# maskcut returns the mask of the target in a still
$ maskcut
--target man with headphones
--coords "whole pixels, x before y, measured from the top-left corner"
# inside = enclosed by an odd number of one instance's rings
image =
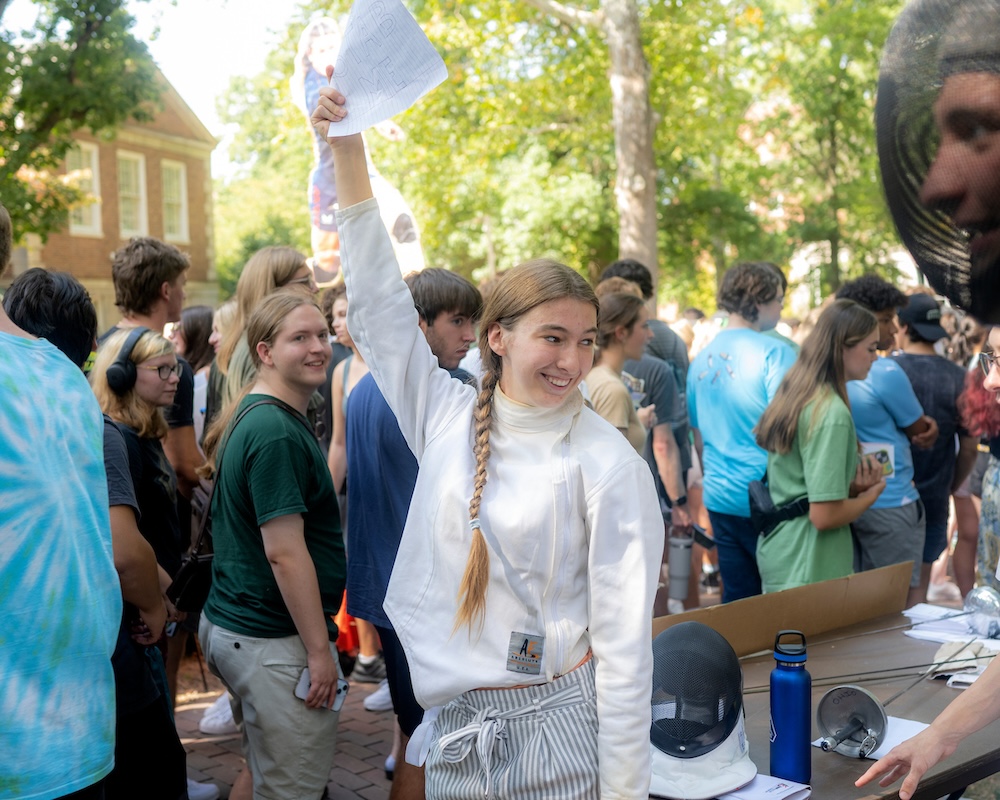
[[[184,288],[189,257],[175,247],[150,237],[137,237],[114,253],[112,271],[117,305],[122,314],[122,320],[99,338],[101,342],[118,329],[139,326],[161,333],[167,323],[179,321],[185,298]],[[164,411],[170,430],[164,444],[164,450],[177,475],[179,492],[188,499],[199,480],[195,470],[204,462],[195,438],[193,410],[194,376],[190,364],[178,357],[182,371],[175,404]]]
[[[162,333],[166,323],[179,321],[185,298],[186,273],[190,265],[189,257],[174,246],[151,237],[135,237],[114,253],[112,272],[117,305],[122,315],[122,320],[99,338],[101,342],[118,329],[139,327]],[[189,540],[191,515],[190,497],[199,480],[196,470],[205,461],[196,440],[194,424],[194,373],[188,362],[178,355],[181,372],[174,403],[163,411],[169,429],[162,448],[177,476],[178,508],[182,539]],[[172,700],[176,701],[176,680],[178,668],[185,648],[188,631],[182,623],[168,640],[166,668]],[[108,375],[109,384],[115,392],[112,373],[116,374],[123,392],[131,388],[135,379],[135,365],[127,358],[136,337],[123,350],[125,356],[114,363]],[[189,780],[188,789],[192,800],[209,800],[219,795],[215,784],[199,784]]]

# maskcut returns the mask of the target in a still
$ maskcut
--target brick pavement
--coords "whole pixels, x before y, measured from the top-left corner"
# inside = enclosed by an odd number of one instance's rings
[[[335,766],[330,775],[328,790],[330,800],[387,800],[390,784],[384,774],[384,761],[391,749],[393,737],[393,716],[391,712],[370,712],[364,709],[362,701],[378,687],[373,684],[353,683],[340,716]],[[176,711],[177,728],[188,755],[188,774],[193,780],[214,782],[219,786],[222,798],[228,798],[233,781],[243,766],[239,734],[224,736],[205,736],[197,728],[204,710],[220,695],[216,683],[209,675],[211,693],[182,693]]]

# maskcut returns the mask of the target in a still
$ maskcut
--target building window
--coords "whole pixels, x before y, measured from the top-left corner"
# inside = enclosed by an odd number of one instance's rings
[[[124,239],[136,236],[146,236],[148,231],[146,191],[145,160],[143,155],[121,151],[117,154],[120,237]]]
[[[185,243],[189,242],[187,187],[186,176],[186,165],[179,162],[164,160],[161,164],[164,238],[168,241]]]
[[[66,161],[67,173],[74,178],[78,187],[85,196],[83,201],[71,208],[69,218],[71,235],[102,236],[100,183],[99,174],[99,154],[98,147],[90,143],[82,142],[76,144],[67,152]]]

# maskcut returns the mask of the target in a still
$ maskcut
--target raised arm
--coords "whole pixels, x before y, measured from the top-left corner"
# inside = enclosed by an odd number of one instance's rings
[[[338,200],[341,208],[346,208],[359,203],[373,196],[365,155],[363,139],[360,133],[341,137],[336,136],[336,125],[347,116],[346,98],[331,85],[320,89],[319,104],[312,114],[311,121],[315,129],[326,138],[333,152]],[[328,65],[326,74],[328,81],[333,77],[334,68]]]
[[[451,379],[447,371],[441,369],[422,332],[411,294],[402,279],[392,245],[373,198],[361,135],[350,135],[329,140],[333,152],[340,207],[337,213],[341,247],[341,259],[349,302],[348,327],[383,396],[393,412],[408,446],[419,461],[429,437],[453,424],[460,414],[468,414],[468,401],[476,390]],[[326,137],[347,114],[347,99],[333,87],[323,87],[312,120],[317,131]]]

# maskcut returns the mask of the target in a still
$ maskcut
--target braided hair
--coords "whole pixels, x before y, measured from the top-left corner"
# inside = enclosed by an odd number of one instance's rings
[[[479,342],[483,370],[480,391],[474,408],[475,434],[473,448],[476,464],[473,494],[469,504],[469,524],[472,536],[469,555],[459,590],[459,609],[456,617],[455,631],[464,626],[481,628],[485,620],[486,598],[489,579],[489,554],[479,517],[483,491],[487,482],[491,431],[495,392],[503,373],[503,360],[489,346],[489,333],[494,324],[511,331],[524,315],[543,303],[569,297],[588,303],[599,313],[600,306],[592,288],[576,271],[550,259],[540,259],[524,263],[504,273],[489,296],[480,319]]]

